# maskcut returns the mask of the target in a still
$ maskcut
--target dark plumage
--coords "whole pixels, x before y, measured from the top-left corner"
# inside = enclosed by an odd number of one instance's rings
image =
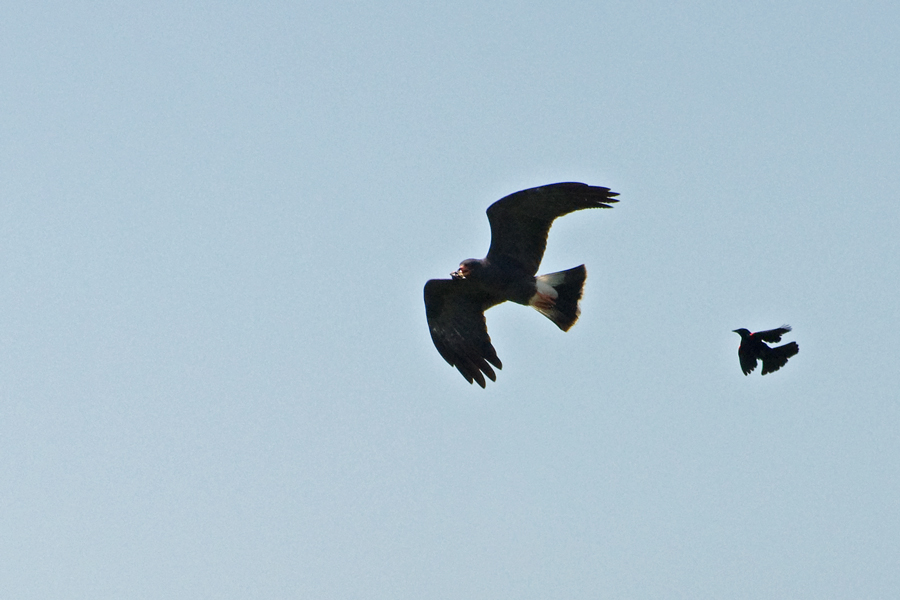
[[[486,209],[493,239],[485,259],[466,259],[451,275],[452,279],[430,280],[424,286],[426,315],[433,342],[441,356],[470,382],[485,387],[485,375],[492,380],[497,380],[492,365],[498,369],[503,367],[487,333],[484,310],[506,301],[532,306],[565,331],[572,327],[581,312],[578,305],[586,276],[584,265],[556,273],[535,276],[543,256],[550,227],[556,218],[578,210],[590,208],[610,208],[617,194],[604,187],[589,186],[582,183],[559,183],[520,191],[503,198]]]
[[[775,343],[780,342],[782,336],[792,330],[788,324],[781,327],[770,330],[753,333],[743,328],[733,331],[741,336],[741,342],[738,353],[743,374],[748,375],[756,368],[758,359],[763,361],[762,375],[777,371],[787,363],[788,359],[799,353],[799,346],[795,341],[776,347],[770,347],[764,342]]]

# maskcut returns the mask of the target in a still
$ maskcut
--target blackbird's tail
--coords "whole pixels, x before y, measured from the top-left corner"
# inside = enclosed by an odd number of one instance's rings
[[[762,375],[777,371],[787,363],[789,358],[799,353],[799,345],[795,342],[791,342],[771,349],[762,358],[763,364],[762,371]]]

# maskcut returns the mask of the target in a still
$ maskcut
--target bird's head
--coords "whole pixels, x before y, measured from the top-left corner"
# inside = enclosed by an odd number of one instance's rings
[[[732,331],[735,333],[737,333],[742,337],[740,338],[745,339],[751,335],[750,331],[744,328],[740,328]]]
[[[470,277],[479,272],[482,265],[480,260],[476,259],[468,259],[460,263],[458,270],[451,273],[451,277],[455,279],[465,279]]]

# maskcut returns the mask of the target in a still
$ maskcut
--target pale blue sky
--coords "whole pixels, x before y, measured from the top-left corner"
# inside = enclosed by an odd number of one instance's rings
[[[738,2],[372,3],[36,2],[4,7],[0,21],[0,539],[0,596],[13,599],[232,598],[402,599],[893,598],[900,596],[900,393],[897,346],[900,266],[900,9],[895,2]],[[485,391],[469,385],[434,351],[425,322],[421,286],[488,250],[487,205],[519,189],[568,179],[612,187],[623,200],[612,210],[576,212],[554,224],[541,272],[588,265],[581,321],[565,335],[532,309],[507,304],[488,311],[488,326],[504,368]],[[734,328],[768,328],[791,323],[801,353],[776,374],[742,376]]]

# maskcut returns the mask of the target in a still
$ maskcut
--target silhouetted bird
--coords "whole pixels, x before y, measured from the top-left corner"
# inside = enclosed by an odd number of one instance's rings
[[[749,375],[756,367],[758,359],[763,361],[762,375],[777,371],[787,363],[788,359],[799,352],[799,347],[796,341],[772,348],[764,342],[775,343],[779,342],[784,334],[791,331],[791,327],[784,324],[781,328],[753,333],[743,328],[733,331],[741,336],[741,342],[738,353],[742,370],[745,375]]]
[[[548,233],[554,219],[578,210],[590,208],[610,208],[617,195],[608,188],[591,186],[581,183],[558,183],[516,192],[492,204],[487,210],[492,236],[487,256],[483,259],[466,259],[451,275],[452,279],[429,280],[423,289],[426,315],[433,343],[442,357],[459,371],[469,383],[476,382],[484,389],[486,376],[494,382],[497,376],[491,366],[503,368],[487,332],[484,311],[507,300],[534,307],[565,332],[575,323],[580,313],[579,304],[586,275],[584,264],[568,270],[535,277],[545,250]]]

